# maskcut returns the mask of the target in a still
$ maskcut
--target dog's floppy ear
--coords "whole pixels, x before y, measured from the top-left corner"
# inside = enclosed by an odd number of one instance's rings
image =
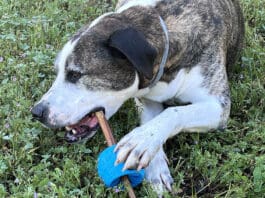
[[[118,30],[111,35],[109,39],[109,46],[117,50],[123,54],[132,64],[139,73],[143,74],[146,78],[151,79],[153,75],[153,71],[154,63],[157,53],[156,49],[152,46],[148,42],[142,33],[133,28],[129,27],[129,28]]]

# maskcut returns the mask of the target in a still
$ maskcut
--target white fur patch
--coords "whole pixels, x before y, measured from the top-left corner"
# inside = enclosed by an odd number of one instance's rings
[[[187,79],[187,73],[184,68],[183,70],[180,70],[174,80],[169,83],[159,81],[155,86],[150,89],[149,93],[143,96],[145,98],[158,102],[163,102],[170,99],[175,97],[183,88],[185,80],[186,77]]]
[[[69,56],[73,51],[75,47],[75,46],[79,40],[80,39],[76,39],[74,42],[70,41],[67,42],[64,46],[57,61],[58,67],[58,77],[57,75],[58,80],[62,80],[61,78],[63,77],[64,79],[65,73],[65,67],[66,61]]]
[[[214,98],[215,97],[209,94],[207,89],[202,86],[203,80],[203,76],[200,69],[201,69],[199,65],[194,67],[191,70],[183,69],[180,70],[174,80],[173,79],[170,83],[162,82],[158,82],[157,85],[152,88],[151,89],[149,93],[142,97],[147,98],[151,100],[159,102],[163,102],[173,98],[177,99],[183,102],[189,102],[194,103],[196,102],[209,100],[210,98]]]
[[[157,3],[161,1],[162,0],[130,0],[119,8],[118,7],[117,13],[120,13],[129,8],[136,6],[142,6],[146,7],[149,6],[153,7],[156,6]]]
[[[163,105],[160,103],[149,100],[143,99],[140,101],[137,97],[135,100],[136,105],[140,114],[141,120],[141,124],[147,123],[149,121],[162,112],[164,109]]]

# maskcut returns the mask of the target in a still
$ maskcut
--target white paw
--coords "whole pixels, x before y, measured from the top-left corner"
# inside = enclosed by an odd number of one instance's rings
[[[167,159],[162,149],[161,149],[153,159],[150,163],[148,167],[146,167],[146,175],[145,177],[147,181],[151,183],[152,187],[157,193],[160,197],[162,195],[165,190],[172,191],[172,187],[171,186],[173,182],[173,179],[170,173],[167,162]]]
[[[146,167],[156,154],[158,151],[162,146],[163,142],[159,136],[158,132],[153,128],[145,127],[141,126],[136,128],[131,132],[122,138],[115,148],[115,152],[118,151],[116,163],[117,164],[125,161],[124,170],[129,169],[137,168],[139,170]]]

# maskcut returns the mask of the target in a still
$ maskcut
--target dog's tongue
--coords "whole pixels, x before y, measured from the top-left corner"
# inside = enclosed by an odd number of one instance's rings
[[[82,127],[80,128],[85,127],[94,128],[98,123],[97,117],[95,116],[90,116],[83,118],[79,123],[69,126],[69,127],[74,129],[78,128]]]
[[[65,136],[67,142],[72,143],[73,143],[88,137],[92,137],[95,134],[97,126],[98,126],[98,121],[97,117],[93,114],[92,115],[84,117],[83,119],[76,124],[72,125],[66,127],[67,132]]]

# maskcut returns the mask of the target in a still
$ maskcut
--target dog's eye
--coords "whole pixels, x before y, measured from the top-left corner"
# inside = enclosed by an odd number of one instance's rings
[[[74,83],[75,83],[81,78],[82,74],[80,72],[74,71],[69,71],[67,74],[66,78],[69,82]]]

